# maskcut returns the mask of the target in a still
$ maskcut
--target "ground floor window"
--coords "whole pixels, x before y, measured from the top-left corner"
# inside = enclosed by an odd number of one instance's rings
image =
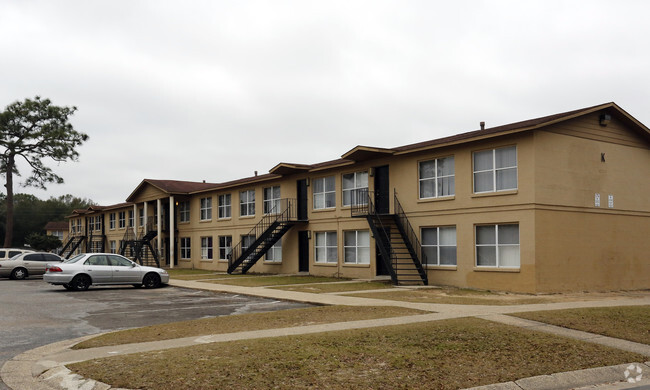
[[[344,234],[344,262],[351,264],[370,264],[370,254],[369,231],[365,231],[346,231]]]
[[[242,254],[254,243],[256,239],[254,235],[244,235],[242,236],[241,245],[241,254]]]
[[[315,261],[318,263],[337,263],[338,261],[337,232],[315,232]]]
[[[201,259],[208,260],[214,259],[213,258],[213,241],[211,236],[207,237],[201,237]]]
[[[110,253],[116,253],[116,241],[112,240],[109,244],[110,248]]]
[[[456,266],[457,260],[456,227],[431,227],[431,228],[421,228],[421,238],[422,252],[426,258],[426,264],[431,265],[443,265]]]
[[[180,238],[180,258],[183,259],[190,259],[191,257],[191,239],[188,237],[182,237],[184,238]]]
[[[219,259],[223,260],[227,260],[232,251],[232,237],[230,236],[220,236],[219,239]]]
[[[266,261],[271,262],[281,262],[282,260],[282,240],[280,239],[267,251],[266,256]]]
[[[500,225],[482,225],[476,226],[476,265],[480,267],[489,267],[520,268],[519,224],[502,224]]]

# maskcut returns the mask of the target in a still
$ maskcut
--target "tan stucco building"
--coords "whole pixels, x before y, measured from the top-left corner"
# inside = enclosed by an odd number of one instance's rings
[[[223,183],[204,183],[144,179],[122,204],[78,210],[69,218],[71,243],[67,252],[78,242],[77,250],[121,252],[146,262],[153,252],[162,266],[237,272],[284,273],[363,278],[391,277],[396,283],[418,283],[534,293],[568,291],[638,289],[650,288],[650,243],[645,237],[650,231],[650,130],[615,104],[607,104],[395,148],[356,147],[334,160],[316,164],[279,163],[266,174]]]

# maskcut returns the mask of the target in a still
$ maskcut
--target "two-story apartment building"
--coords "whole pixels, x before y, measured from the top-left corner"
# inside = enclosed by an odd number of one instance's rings
[[[127,233],[151,243],[150,250],[157,253],[162,265],[234,272],[293,273],[372,279],[385,274],[398,283],[420,283],[536,293],[541,292],[650,288],[650,243],[645,238],[650,229],[650,130],[612,102],[574,111],[393,148],[357,146],[335,160],[314,164],[279,163],[265,174],[223,183],[205,183],[144,179],[122,204],[76,211],[70,218],[71,237],[92,225],[94,233],[103,232],[106,250],[127,252]],[[86,230],[88,250],[97,250],[90,233]]]

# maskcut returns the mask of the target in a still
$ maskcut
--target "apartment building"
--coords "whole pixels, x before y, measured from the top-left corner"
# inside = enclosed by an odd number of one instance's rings
[[[154,261],[163,266],[221,271],[319,275],[369,279],[390,278],[397,284],[428,284],[535,293],[569,291],[637,289],[650,288],[650,243],[645,238],[650,228],[650,130],[614,103],[607,104],[394,148],[357,146],[335,160],[314,164],[279,163],[266,174],[220,183],[144,179],[121,204],[77,210],[70,217],[69,252],[78,236],[76,250],[121,252],[142,261]]]

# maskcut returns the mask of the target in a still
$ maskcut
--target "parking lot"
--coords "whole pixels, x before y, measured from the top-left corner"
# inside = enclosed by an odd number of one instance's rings
[[[272,311],[309,306],[305,304],[280,301],[248,296],[201,291],[169,287],[154,289],[138,289],[131,287],[91,287],[89,291],[73,292],[45,283],[39,277],[20,281],[0,279],[0,366],[13,357],[25,351],[54,342],[107,331],[201,318],[243,313]],[[6,386],[0,382],[0,389],[5,390]]]

